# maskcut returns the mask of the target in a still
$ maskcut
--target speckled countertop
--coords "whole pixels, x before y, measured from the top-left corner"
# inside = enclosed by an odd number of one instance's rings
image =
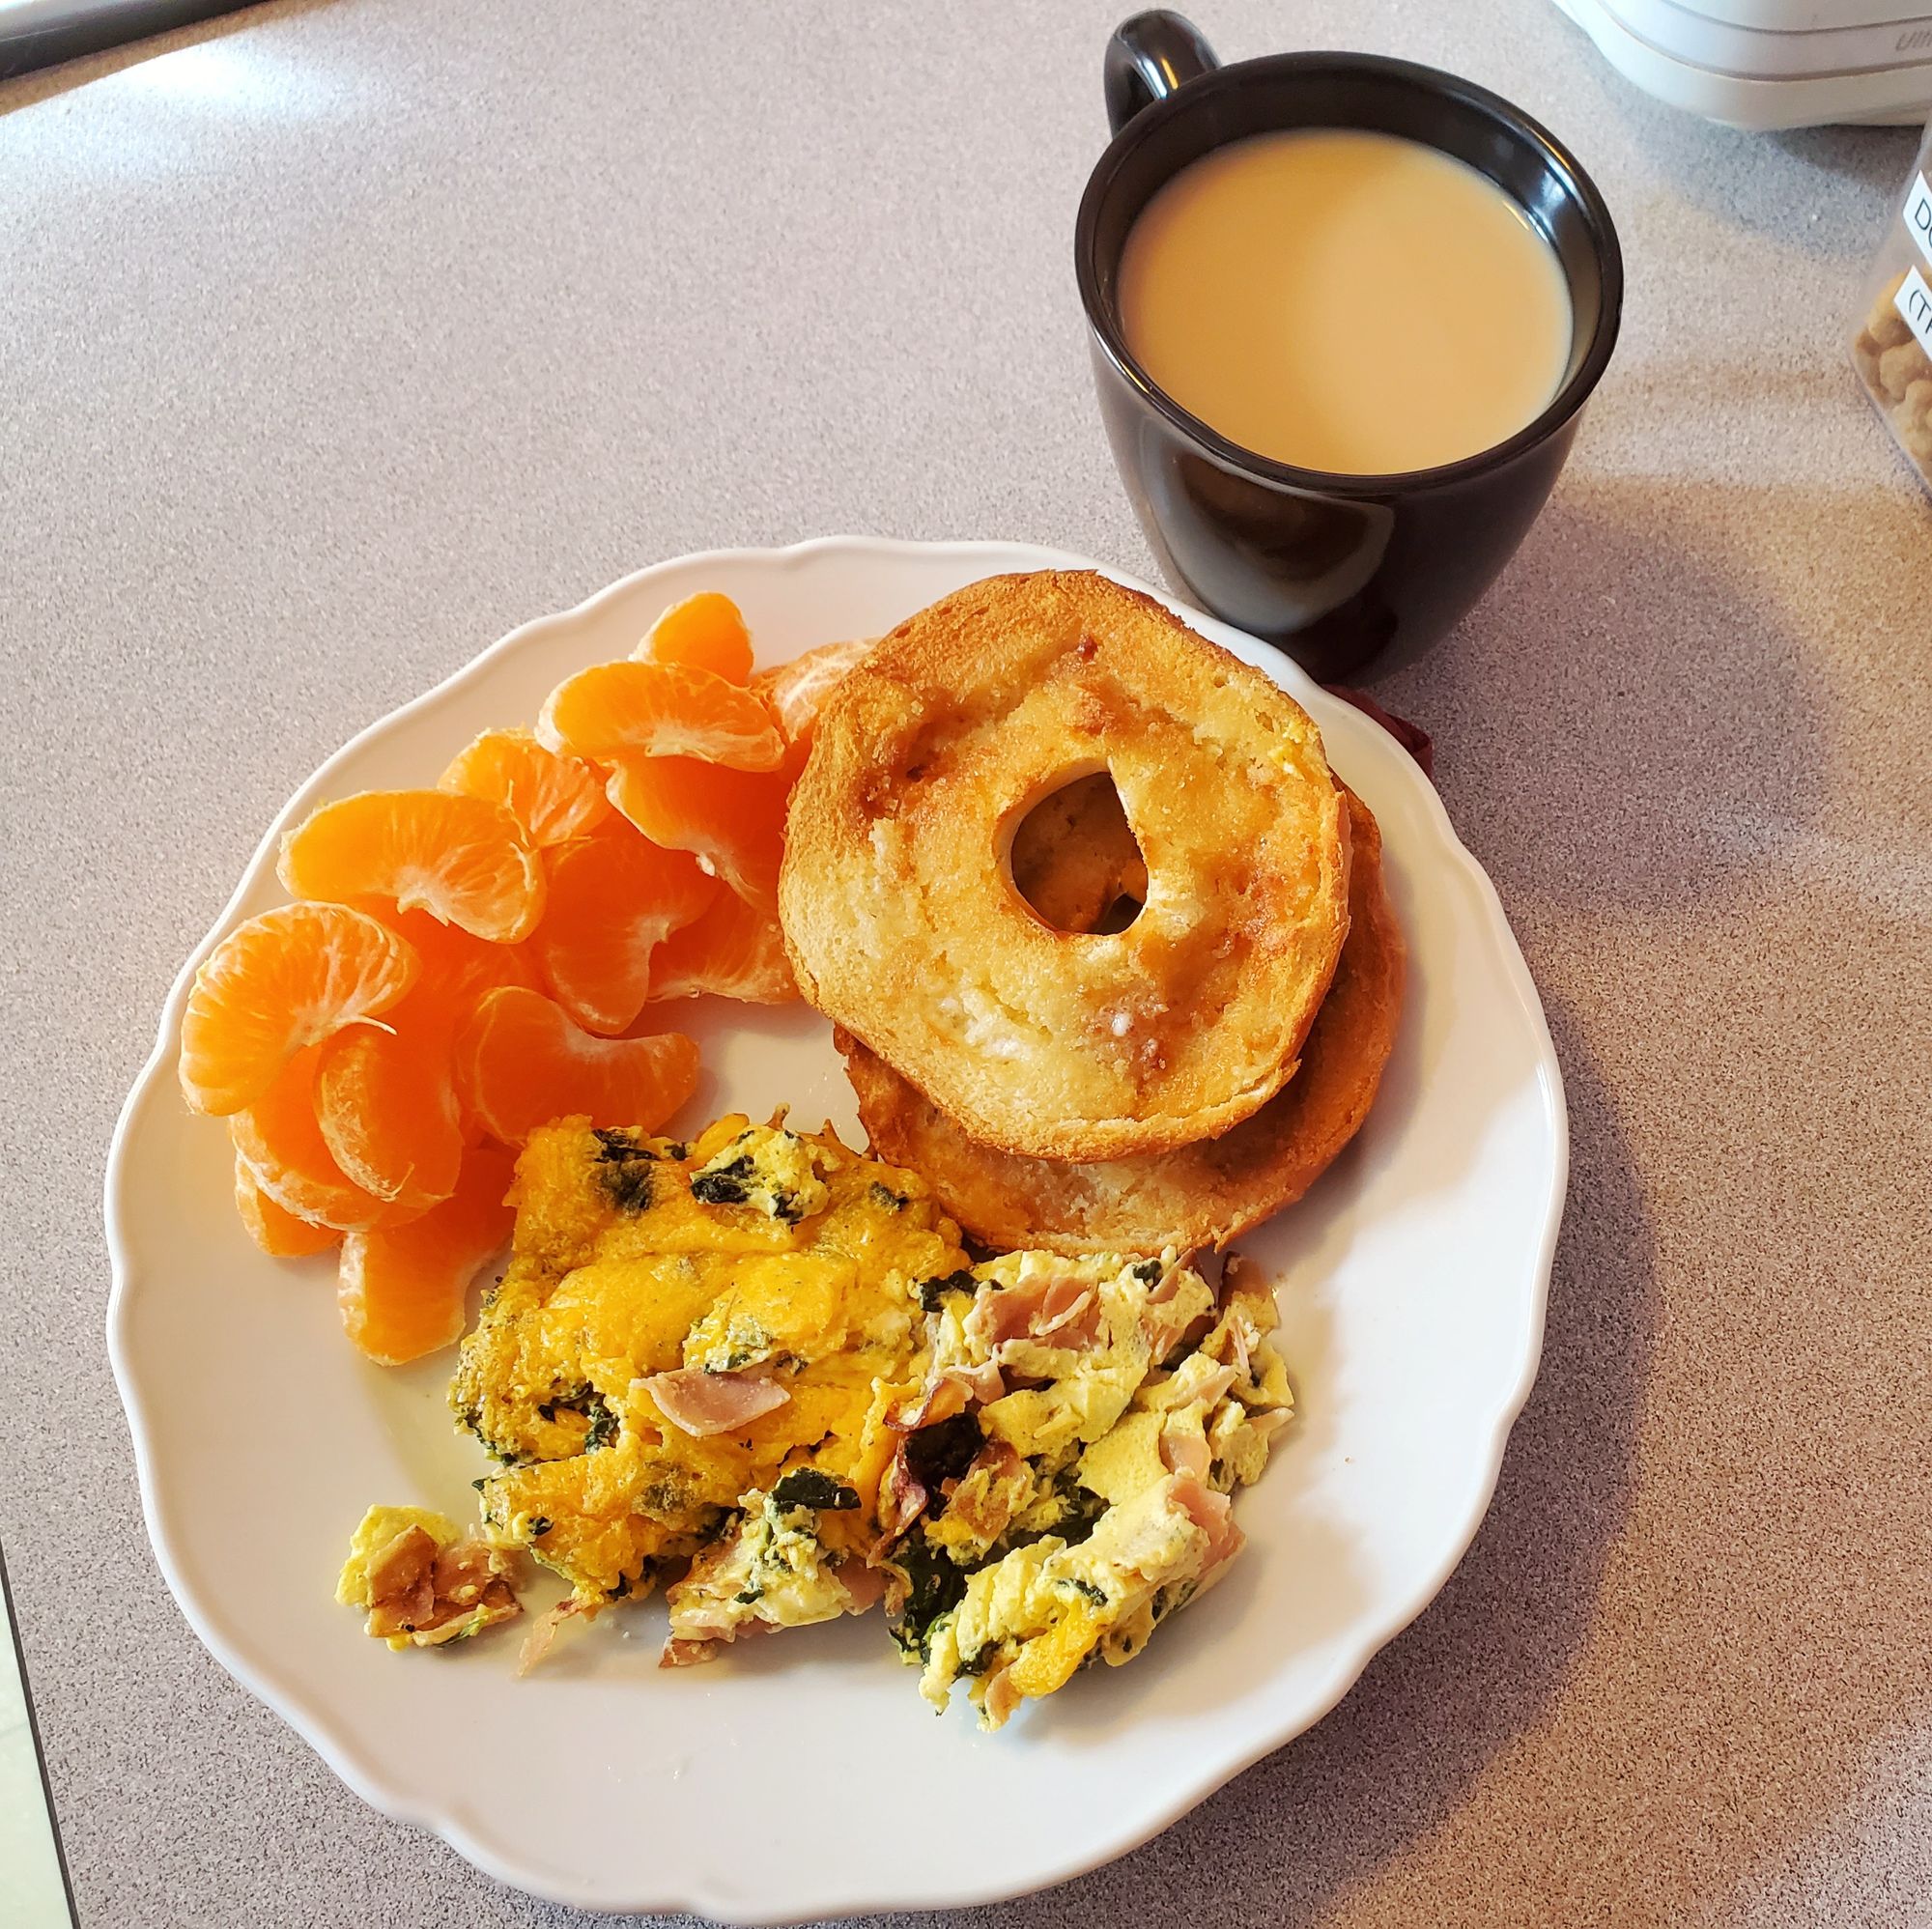
[[[296,0],[0,91],[0,695],[6,1006],[0,1303],[0,1518],[84,1922],[104,1925],[561,1923],[567,1915],[499,1889],[437,1843],[371,1813],[195,1643],[146,1550],[126,1432],[103,1354],[102,1154],[165,990],[283,797],[340,741],[519,622],[679,551],[838,531],[1024,537],[1151,568],[1102,444],[1069,269],[1071,212],[1102,136],[1097,56],[1122,0],[1015,8]],[[1198,0],[1223,55],[1351,43],[1457,68],[1520,100],[1572,142],[1618,213],[1631,275],[1624,341],[1555,497],[1504,580],[1434,659],[1378,693],[1435,731],[1449,809],[1498,885],[1545,997],[1572,1098],[1576,1167],[1542,1373],[1482,1535],[1438,1602],[1321,1725],[1115,1868],[981,1918],[1028,1924],[1923,1924],[1932,1920],[1932,1442],[1925,1387],[1932,1236],[1932,515],[1850,382],[1841,342],[1912,141],[1894,130],[1747,137],[1676,117],[1613,77],[1544,0]]]

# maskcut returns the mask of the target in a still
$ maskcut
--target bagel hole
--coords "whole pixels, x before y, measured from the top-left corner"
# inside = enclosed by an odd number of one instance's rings
[[[1105,769],[1076,778],[1040,797],[1016,825],[1009,850],[1009,872],[1016,893],[1044,926],[1066,935],[1111,934],[1126,930],[1141,913],[1148,890],[1146,863],[1111,773]]]

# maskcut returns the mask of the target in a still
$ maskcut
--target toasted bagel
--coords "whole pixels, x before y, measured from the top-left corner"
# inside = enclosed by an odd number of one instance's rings
[[[1153,600],[1091,572],[1040,572],[976,582],[907,619],[852,670],[829,699],[790,805],[779,906],[785,940],[803,994],[983,1143],[1013,1153],[1073,1161],[1161,1150],[1225,1131],[1266,1102],[1285,1080],[1326,991],[1347,928],[1347,816],[1311,719],[1267,677],[1195,634]],[[1076,935],[1049,928],[1015,891],[1008,854],[1015,827],[1041,797],[1098,770],[1110,769],[1148,871],[1147,903],[1125,931]]]
[[[1384,889],[1378,830],[1371,813],[1351,794],[1352,850],[1350,933],[1326,998],[1308,1036],[1295,1076],[1260,1111],[1219,1137],[1151,1156],[1080,1164],[1054,1164],[998,1152],[977,1143],[847,1032],[836,1035],[876,1155],[924,1175],[945,1210],[979,1239],[1001,1249],[1039,1247],[1070,1255],[1221,1245],[1301,1196],[1353,1136],[1370,1109],[1396,1034],[1406,972],[1404,943]]]

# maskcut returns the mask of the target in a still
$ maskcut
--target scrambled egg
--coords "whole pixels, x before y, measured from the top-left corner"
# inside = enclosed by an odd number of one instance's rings
[[[876,1493],[896,1438],[885,1424],[920,1345],[920,1285],[966,1265],[956,1233],[914,1176],[849,1151],[831,1133],[804,1134],[733,1117],[718,1121],[693,1147],[569,1121],[535,1132],[519,1165],[512,1264],[462,1351],[451,1405],[506,1470],[479,1484],[486,1522],[569,1580],[578,1612],[648,1591],[666,1568],[696,1559],[671,1595],[671,1660],[701,1660],[713,1644],[757,1627],[800,1625],[872,1603],[880,1585],[864,1561],[878,1535]]]
[[[1277,1320],[1272,1292],[1234,1258],[1219,1293],[1178,1255],[1073,1259],[1025,1251],[973,1264],[920,1179],[816,1135],[732,1116],[689,1146],[571,1121],[534,1132],[518,1166],[513,1260],[462,1351],[450,1404],[504,1469],[478,1483],[487,1538],[459,1540],[451,1522],[420,1509],[372,1509],[358,1531],[339,1590],[393,1646],[446,1641],[516,1613],[507,1550],[526,1549],[571,1583],[571,1599],[536,1625],[525,1664],[539,1657],[560,1621],[667,1583],[668,1665],[705,1660],[743,1636],[865,1611],[883,1597],[894,1636],[940,1708],[962,1681],[989,1728],[1095,1659],[1117,1665],[1140,1652],[1160,1621],[1215,1581],[1242,1544],[1229,1496],[1261,1474],[1293,1398],[1269,1336]]]
[[[512,1584],[516,1560],[473,1535],[465,1535],[442,1514],[414,1506],[371,1506],[356,1530],[336,1587],[337,1602],[367,1610],[366,1631],[397,1651],[411,1646],[438,1646],[468,1637],[521,1613]]]
[[[1208,1283],[1170,1254],[1158,1262],[1069,1261],[1028,1253],[978,1268],[974,1292],[949,1293],[939,1315],[921,1415],[889,1477],[889,1490],[916,1511],[895,1557],[897,1635],[908,1658],[923,1661],[922,1692],[942,1708],[962,1677],[986,1727],[999,1727],[1022,1699],[1049,1694],[1095,1657],[1117,1665],[1138,1654],[1159,1622],[1214,1582],[1242,1543],[1229,1507],[1231,1490],[1257,1478],[1293,1404],[1284,1367],[1268,1337],[1278,1319],[1271,1292],[1233,1260],[1219,1311]]]

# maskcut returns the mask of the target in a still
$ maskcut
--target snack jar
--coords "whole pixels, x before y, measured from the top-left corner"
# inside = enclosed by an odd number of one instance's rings
[[[1932,491],[1932,126],[1928,126],[1897,213],[1888,225],[1867,290],[1867,313],[1852,343],[1852,359],[1865,390],[1922,482]]]

